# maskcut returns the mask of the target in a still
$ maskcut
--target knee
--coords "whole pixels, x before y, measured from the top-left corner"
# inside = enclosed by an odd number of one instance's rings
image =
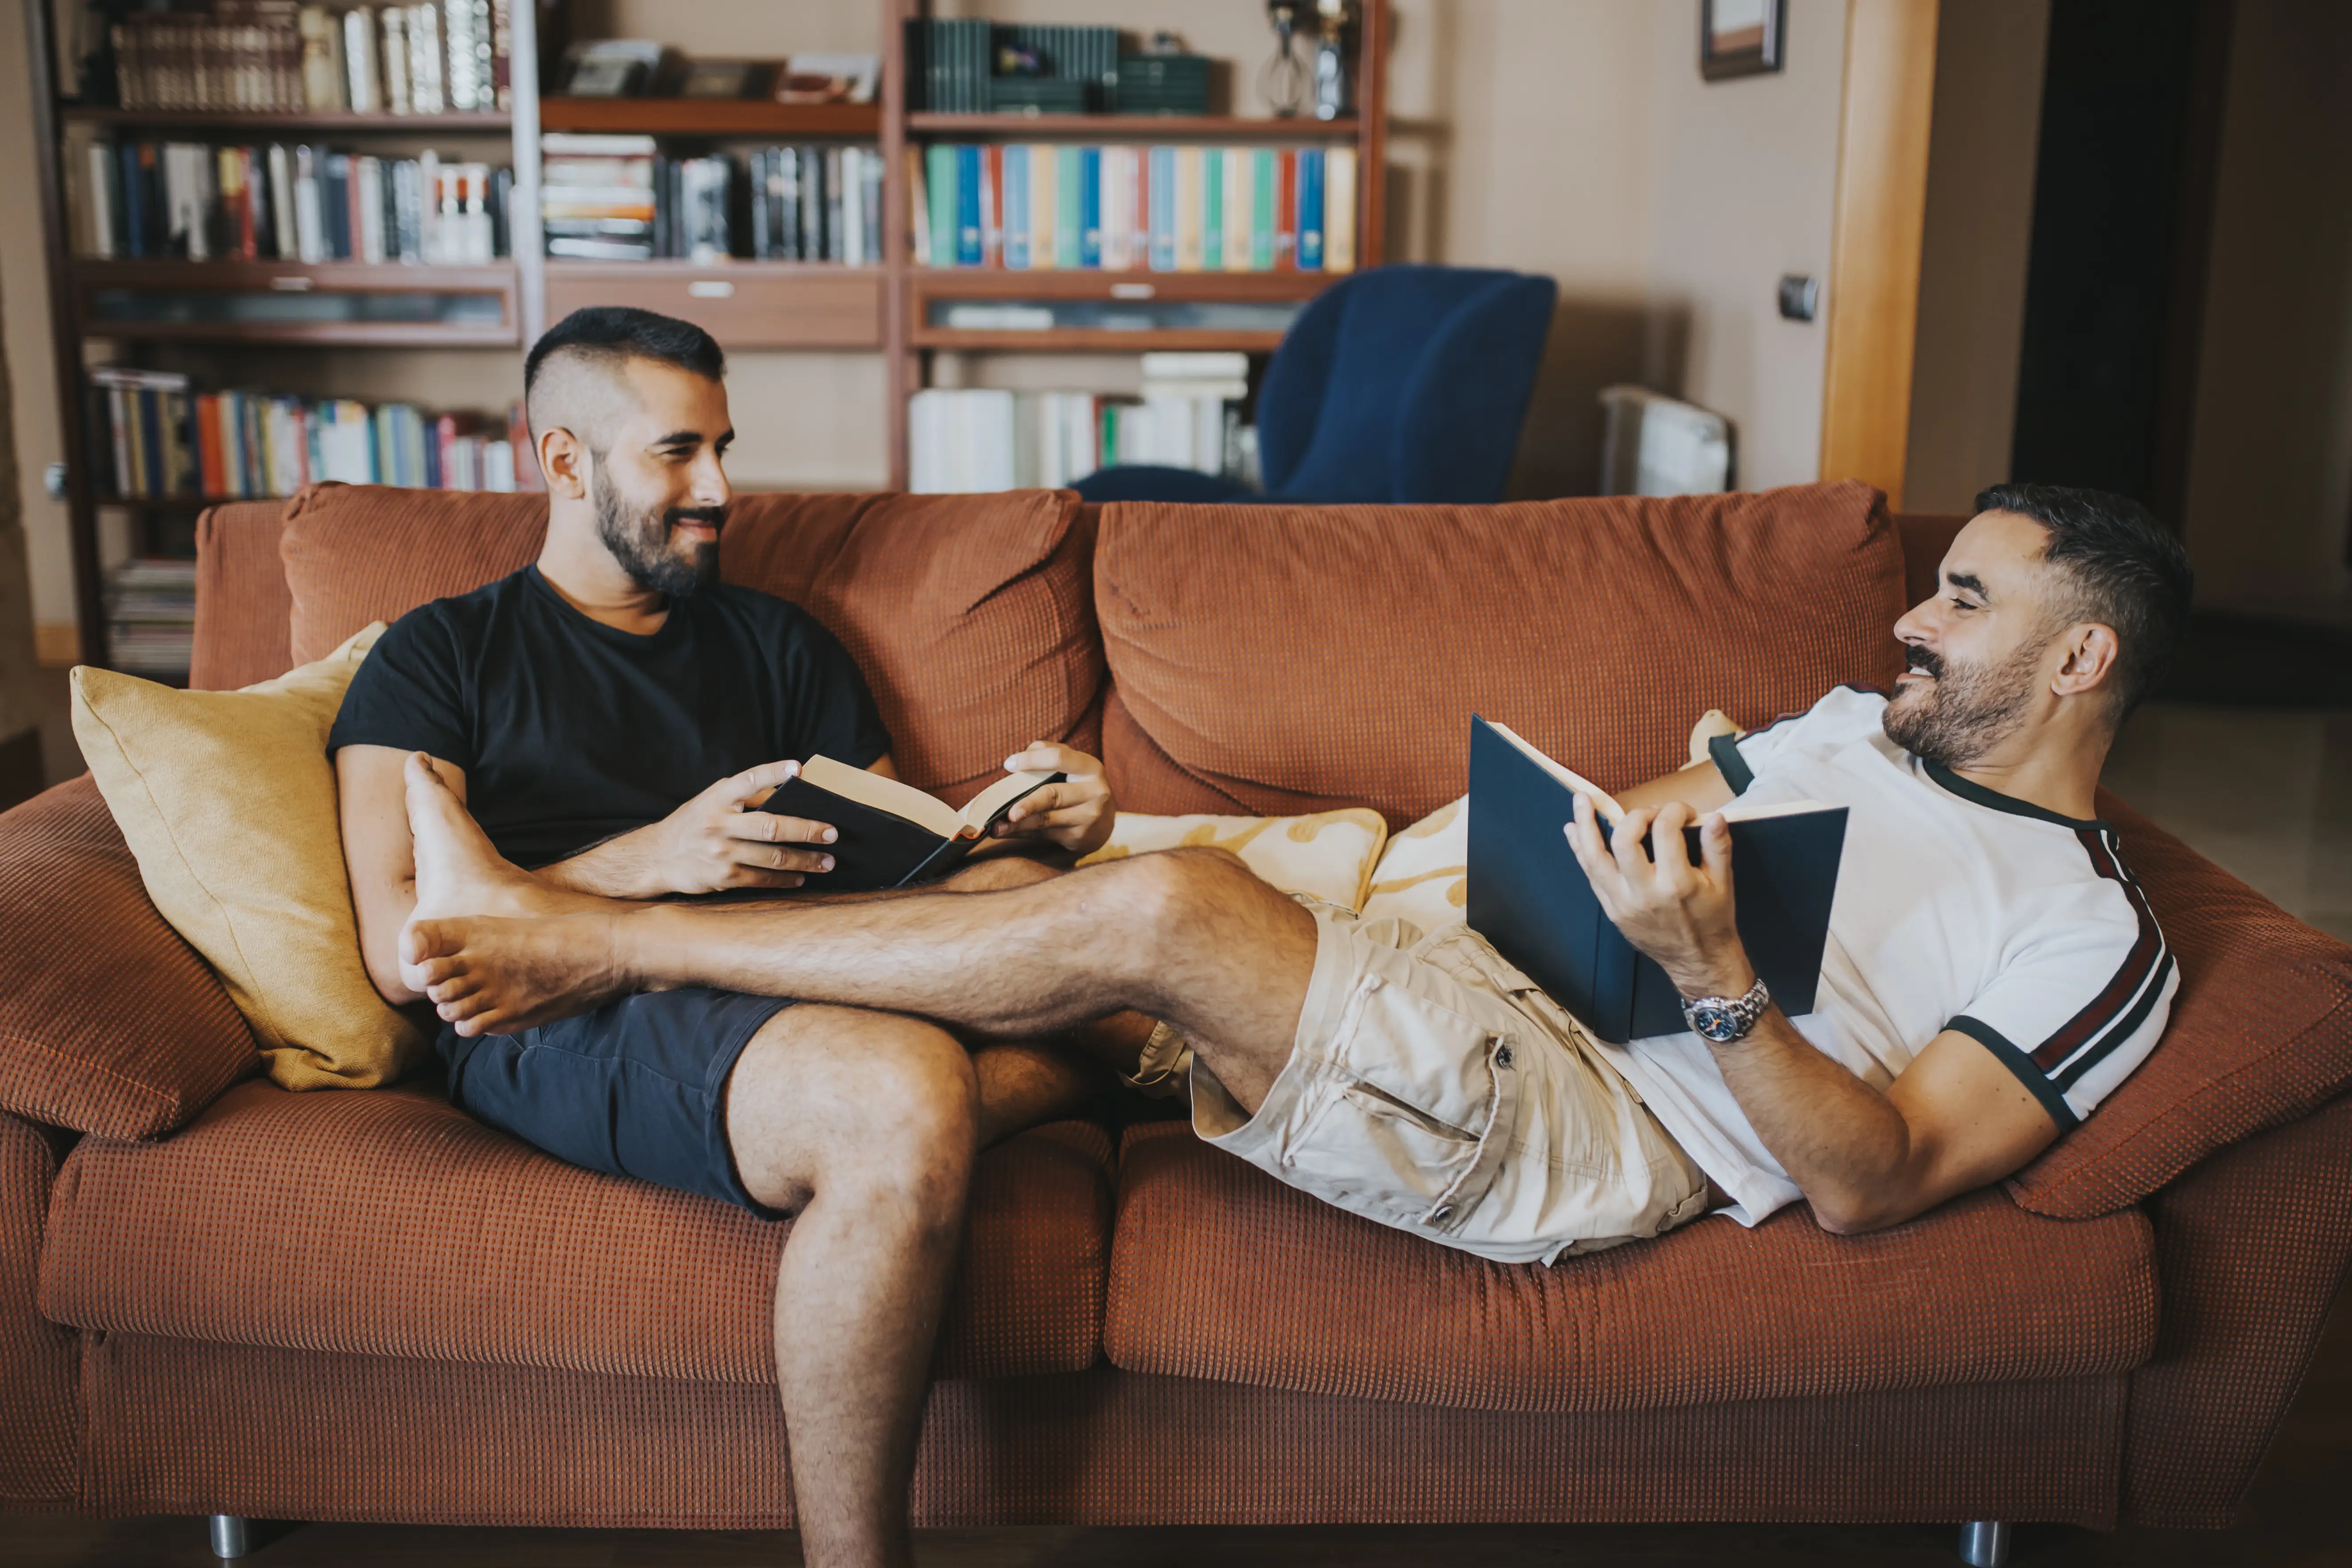
[[[980,1103],[977,1080],[968,1050],[946,1030],[918,1019],[876,1014],[857,1030],[850,1092],[837,1099],[832,1156],[818,1175],[819,1186],[855,1187],[868,1200],[901,1200],[923,1214],[959,1218],[978,1143]]]
[[[1121,870],[1120,893],[1123,904],[1145,933],[1164,942],[1199,929],[1218,912],[1268,890],[1237,856],[1219,848],[1197,846],[1139,855],[1114,863]]]

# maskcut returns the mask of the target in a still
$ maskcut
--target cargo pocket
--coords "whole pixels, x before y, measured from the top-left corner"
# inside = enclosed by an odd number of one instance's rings
[[[1375,976],[1367,977],[1351,998],[1331,1040],[1331,1062],[1317,1087],[1321,1103],[1309,1109],[1283,1159],[1297,1184],[1344,1207],[1381,1219],[1451,1234],[1463,1227],[1493,1184],[1516,1122],[1518,1040],[1402,986]]]

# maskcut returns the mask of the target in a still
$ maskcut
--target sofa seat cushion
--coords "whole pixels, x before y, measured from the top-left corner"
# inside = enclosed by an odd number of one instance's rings
[[[2352,946],[2303,923],[2103,790],[2099,812],[2116,830],[2131,870],[2144,888],[2181,977],[2165,1034],[2148,1058],[2083,1123],[2011,1181],[2010,1192],[2022,1207],[2059,1218],[2078,1218],[2109,1212],[2148,1197],[2198,1163],[2257,1132],[2304,1117],[2352,1090]]]
[[[1192,1136],[1183,1123],[1133,1127],[1122,1154],[1105,1350],[1119,1368],[1309,1393],[1459,1408],[1537,1412],[1599,1411],[2118,1373],[2146,1361],[2154,1343],[2158,1301],[2151,1228],[2138,1210],[2074,1223],[2026,1215],[1997,1190],[1979,1192],[1885,1233],[1842,1239],[1819,1229],[1801,1205],[1748,1231],[1727,1218],[1705,1218],[1668,1236],[1542,1265],[1496,1265],[1372,1223],[1307,1197]]]
[[[1122,806],[1139,811],[1293,814],[1366,804],[1399,827],[1465,793],[1470,716],[1499,720],[1605,789],[1617,789],[1681,766],[1692,721],[1717,707],[1745,728],[1809,706],[1839,683],[1890,683],[1900,671],[1892,626],[1904,611],[1904,552],[1874,488],[1847,481],[1764,492],[1672,497],[1592,497],[1489,506],[1248,507],[1122,504],[1105,507],[1096,559],[1096,602],[1115,691],[1105,708],[1103,757]]]
[[[69,1157],[54,1187],[41,1270],[40,1309],[50,1320],[84,1328],[242,1344],[730,1383],[772,1382],[772,1307],[776,1264],[790,1228],[700,1197],[572,1167],[471,1119],[425,1086],[296,1094],[257,1082],[230,1092],[173,1139],[144,1145],[86,1138]],[[984,1154],[978,1167],[964,1257],[936,1364],[944,1377],[994,1377],[1083,1370],[1097,1361],[1111,1202],[1108,1137],[1092,1124],[1063,1124],[1024,1134]]]
[[[1001,776],[1003,759],[1034,739],[1066,740],[1092,752],[1099,747],[1097,702],[1104,670],[1091,599],[1092,522],[1068,493],[1031,490],[988,496],[741,494],[731,505],[720,556],[724,578],[800,604],[840,639],[864,672],[891,734],[899,776],[959,804]],[[519,569],[539,554],[547,525],[547,497],[330,485],[311,487],[289,505],[281,549],[292,600],[291,657],[314,659],[374,619],[390,621],[435,598],[465,592]]]

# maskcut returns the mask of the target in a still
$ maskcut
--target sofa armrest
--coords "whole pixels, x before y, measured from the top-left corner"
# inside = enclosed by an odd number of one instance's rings
[[[170,1132],[262,1064],[250,1033],[218,978],[160,915],[144,890],[135,860],[91,779],[86,774],[0,816],[0,1111],[77,1132],[131,1140]]]
[[[58,1133],[0,1112],[0,1510],[66,1510],[74,1504],[81,1422],[76,1332],[43,1319],[37,1307],[37,1274],[45,1214],[67,1140]]]
[[[2149,1202],[2158,1249],[2160,1324],[2156,1353],[2131,1375],[2120,1523],[2218,1529],[2230,1523],[2311,1362],[2330,1309],[2352,1263],[2352,1097],[2345,1097],[2302,1119],[2237,1144],[2189,1172]]]

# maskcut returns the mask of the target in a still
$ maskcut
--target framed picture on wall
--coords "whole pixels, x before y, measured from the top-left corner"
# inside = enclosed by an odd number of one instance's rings
[[[1700,71],[1708,81],[1782,70],[1788,0],[1700,0]]]

